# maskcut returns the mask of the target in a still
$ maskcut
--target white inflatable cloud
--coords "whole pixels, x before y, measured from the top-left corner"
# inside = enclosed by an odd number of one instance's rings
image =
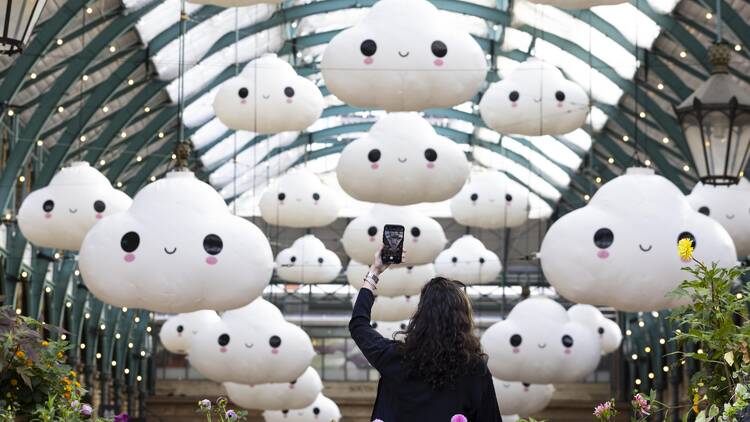
[[[422,289],[425,284],[435,277],[435,268],[433,264],[424,264],[424,265],[392,267],[380,275],[376,293],[380,296],[394,297],[397,296],[411,296],[420,294]],[[347,280],[352,287],[359,289],[362,287],[364,278],[370,267],[352,260],[348,264],[346,271]]]
[[[300,377],[309,366],[315,354],[309,336],[300,328],[284,320],[280,310],[262,298],[259,298],[243,308],[225,312],[219,322],[207,325],[194,337],[188,355],[191,365],[205,377],[218,382],[231,382],[243,384],[288,383]]]
[[[738,185],[726,186],[715,186],[698,183],[687,198],[692,207],[699,212],[712,218],[720,223],[727,231],[733,240],[739,256],[744,258],[750,255],[750,182],[743,177]]]
[[[320,394],[312,404],[302,409],[293,409],[278,411],[264,411],[263,415],[265,422],[339,422],[341,418],[341,414],[339,409],[335,402],[321,394]]]
[[[126,194],[114,188],[105,176],[85,162],[76,162],[58,171],[47,186],[30,193],[24,200],[18,212],[18,224],[24,236],[35,246],[78,251],[86,234],[95,224],[105,217],[126,210],[133,202]]]
[[[488,229],[495,229],[520,226],[527,221],[530,209],[529,196],[529,190],[502,173],[489,171],[473,174],[458,194],[451,199],[450,206],[453,218],[460,224],[467,226]]]
[[[566,79],[558,68],[541,60],[533,58],[521,64],[506,78],[491,85],[480,102],[480,113],[485,123],[491,128],[503,134],[516,134],[532,136],[567,134],[583,126],[589,111],[589,102],[586,92],[577,84]]]
[[[435,220],[421,214],[412,208],[375,204],[369,212],[354,219],[347,225],[341,240],[346,253],[354,260],[368,265],[372,264],[376,253],[382,245],[383,228],[387,224],[401,225],[405,227],[404,249],[407,253],[406,260],[403,266],[410,265],[418,265],[432,263],[437,256],[443,249],[447,241],[442,226]]]
[[[600,359],[601,351],[597,336],[586,326],[570,319],[565,309],[558,303],[546,297],[532,297],[517,304],[508,315],[507,319],[494,324],[482,335],[481,342],[484,350],[489,356],[488,366],[494,377],[504,380],[539,384],[578,382],[596,369]]]
[[[323,183],[317,175],[307,169],[298,169],[285,174],[279,178],[275,184],[264,192],[259,202],[259,206],[262,218],[270,224],[288,227],[300,228],[321,227],[330,224],[336,220],[341,206],[341,199],[336,191]]]
[[[493,382],[496,396],[500,410],[505,413],[514,414],[525,417],[535,414],[547,407],[552,398],[555,389],[552,384],[532,384],[513,381],[504,381],[493,377]],[[505,415],[502,420],[505,421]]]
[[[362,21],[334,37],[326,48],[321,64],[321,70],[329,90],[341,100],[357,107],[384,109],[388,111],[418,111],[429,108],[448,108],[470,100],[479,90],[486,77],[488,68],[484,53],[481,48],[469,34],[456,29],[456,25],[446,20],[440,11],[426,0],[381,0],[374,5]]]
[[[328,283],[334,280],[341,271],[342,265],[338,256],[332,251],[328,250],[320,239],[311,234],[307,234],[294,241],[291,247],[283,250],[277,255],[276,261],[277,275],[281,280],[298,283]]]
[[[159,333],[159,337],[162,344],[169,352],[177,354],[187,354],[193,338],[199,331],[204,326],[218,322],[220,318],[216,312],[212,310],[200,310],[194,312],[178,314],[168,318],[162,326]]]
[[[601,187],[586,206],[563,216],[550,227],[541,245],[540,257],[544,274],[558,293],[573,302],[597,305],[608,305],[622,311],[650,311],[674,307],[685,303],[685,299],[667,295],[690,275],[681,269],[692,264],[681,260],[677,252],[677,242],[683,238],[693,239],[695,246],[695,258],[706,263],[716,262],[721,266],[733,266],[736,262],[736,253],[731,237],[721,225],[691,208],[684,195],[666,178],[655,175],[652,169],[631,168],[622,176],[616,178]]]
[[[511,415],[507,415],[503,414],[502,417],[503,422],[516,422],[520,420],[520,419],[519,415],[514,415],[516,414]]]
[[[576,304],[568,309],[568,313],[571,319],[589,327],[598,336],[601,349],[602,355],[611,353],[618,349],[622,341],[623,336],[619,325],[614,321],[607,318],[595,307],[591,305],[581,304]]]
[[[371,127],[369,133],[346,146],[342,153],[337,166],[337,178],[342,189],[356,199],[363,201],[399,205],[409,205],[424,202],[437,202],[449,199],[459,191],[469,175],[470,167],[465,155],[459,146],[450,139],[439,135],[431,125],[416,113],[387,114]]]
[[[158,312],[190,312],[202,309],[226,310],[243,306],[259,296],[270,280],[273,268],[273,256],[267,239],[259,229],[247,220],[232,215],[221,196],[209,185],[198,180],[192,173],[178,171],[167,174],[166,178],[147,185],[136,195],[132,205],[127,211],[105,218],[90,230],[83,242],[79,256],[79,265],[85,284],[96,297],[113,306],[149,309]]]
[[[405,337],[403,334],[396,334],[407,329],[409,321],[407,319],[402,321],[375,321],[371,323],[371,326],[382,336],[387,339],[392,340],[396,340],[403,341]]]
[[[267,134],[289,131],[302,131],[315,122],[321,115],[324,105],[322,94],[312,81],[298,75],[290,64],[280,59],[274,54],[266,54],[248,64],[238,76],[223,83],[216,94],[213,105],[215,113],[219,120],[229,128]]]
[[[283,2],[283,0],[189,0],[190,3],[200,4],[207,5],[213,5],[223,7],[237,7],[248,6],[265,3],[270,4],[274,4]]]
[[[413,296],[383,297],[376,297],[371,311],[371,317],[373,321],[393,322],[411,319],[418,307],[419,301],[419,295]]]
[[[435,261],[436,275],[463,282],[465,284],[487,284],[496,282],[502,268],[500,260],[495,253],[487,249],[481,241],[473,236],[467,234],[459,238],[448,248],[439,254]]]
[[[301,376],[292,382],[251,385],[232,383],[223,383],[224,387],[230,400],[239,406],[246,409],[274,410],[295,409],[301,409],[313,403],[321,392],[323,388],[322,381],[316,370],[310,367]]]

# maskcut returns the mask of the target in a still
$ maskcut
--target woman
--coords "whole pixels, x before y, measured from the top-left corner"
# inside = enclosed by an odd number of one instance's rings
[[[479,339],[475,336],[471,306],[460,282],[436,277],[423,287],[417,311],[404,332],[405,340],[401,342],[384,338],[370,326],[370,316],[378,277],[388,267],[382,263],[379,252],[365,279],[356,301],[349,327],[352,338],[370,363],[381,375],[372,416],[373,421],[396,422],[502,422],[491,375],[486,365],[486,356],[482,353]]]

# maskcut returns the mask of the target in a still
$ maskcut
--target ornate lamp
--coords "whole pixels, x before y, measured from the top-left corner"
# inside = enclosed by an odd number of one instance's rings
[[[12,55],[22,52],[24,46],[28,41],[45,5],[46,0],[9,0],[0,2],[0,54]]]
[[[743,175],[750,155],[750,91],[736,83],[729,74],[728,67],[731,56],[731,49],[727,43],[719,42],[709,48],[709,58],[714,67],[711,76],[691,95],[675,108],[675,112],[681,124],[690,153],[700,180],[706,184],[719,185],[727,185],[736,184]]]

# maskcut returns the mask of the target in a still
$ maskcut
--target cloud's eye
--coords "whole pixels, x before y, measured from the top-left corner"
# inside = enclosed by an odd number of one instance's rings
[[[249,92],[247,88],[243,87],[244,88],[240,88],[238,92],[238,96],[242,99],[246,99],[249,94]]]
[[[217,235],[213,234],[208,234],[203,240],[203,247],[206,252],[210,255],[217,255],[222,251],[223,247],[223,242],[221,238]]]
[[[176,328],[176,330],[178,333],[182,333],[184,331],[184,327],[182,325],[178,325]]]
[[[522,339],[521,335],[517,334],[515,334],[510,337],[510,343],[512,347],[519,347],[522,343]]]
[[[401,323],[400,325],[400,329],[403,330],[404,330],[408,327],[407,326],[405,323]]]
[[[273,348],[278,348],[281,344],[281,338],[279,337],[280,336],[274,335],[269,338],[269,345]]]
[[[290,262],[294,263],[294,261],[295,263],[297,259],[296,256],[292,256],[291,258],[290,256]]]
[[[686,231],[681,233],[678,237],[677,242],[679,243],[680,240],[685,239],[689,239],[691,242],[694,249],[696,248],[697,244],[696,240],[693,234],[689,232]]]
[[[54,208],[54,201],[50,200],[46,200],[43,204],[43,210],[48,213],[52,211]]]
[[[698,212],[707,216],[710,216],[710,211],[709,207],[705,206],[703,206],[699,208]]]
[[[434,41],[431,45],[431,50],[434,55],[439,58],[442,58],[446,56],[448,51],[446,45],[442,41],[436,40],[438,41]]]
[[[529,383],[522,383],[523,386],[527,388],[530,387],[531,384]]]
[[[573,346],[573,338],[569,335],[564,335],[561,340],[564,347],[569,348]]]
[[[284,95],[289,98],[290,98],[294,97],[295,93],[295,90],[291,87],[286,87],[284,90]]]
[[[296,384],[298,380],[295,380],[291,382],[290,381],[290,385],[294,385]]]
[[[556,100],[560,102],[564,101],[566,97],[564,92],[560,91],[555,92],[555,96]]]
[[[613,244],[614,238],[614,234],[610,229],[606,228],[601,228],[595,232],[594,237],[594,243],[598,248],[605,249],[609,248]]]
[[[230,337],[228,334],[224,333],[219,336],[217,341],[219,345],[223,347],[227,345],[228,345],[229,341],[230,341]]]
[[[480,196],[476,193],[473,193],[470,197],[471,201],[477,201],[479,197]]]
[[[360,48],[361,53],[366,56],[369,57],[373,56],[376,53],[377,49],[377,45],[375,41],[371,39],[367,39],[361,43]]]
[[[137,232],[131,231],[122,236],[121,241],[121,248],[126,252],[130,253],[135,251],[138,247],[140,243],[140,237]]]
[[[320,409],[318,407],[314,407],[313,409],[313,413],[316,415],[319,415],[320,413]]]
[[[513,90],[515,91],[510,92],[509,97],[508,97],[510,101],[514,102],[518,100],[520,95],[519,95],[518,91]]]
[[[284,409],[283,411],[282,409],[282,413],[285,415],[287,415],[289,411],[288,409]]]
[[[319,264],[323,264],[324,260],[322,257],[319,257],[317,261],[318,261]]]
[[[479,263],[482,264],[484,264],[485,263],[485,259],[482,257],[479,258]]]
[[[99,213],[101,213],[105,211],[106,207],[105,203],[102,201],[100,200],[98,200],[94,202],[94,210]]]
[[[417,227],[412,227],[411,231],[411,235],[414,237],[419,237],[421,233],[421,230]]]
[[[277,195],[277,199],[280,201],[284,201],[286,197],[285,193],[282,192]]]
[[[372,237],[374,237],[377,233],[377,228],[374,226],[370,226],[367,231],[368,235]]]
[[[373,149],[371,150],[370,150],[367,157],[370,162],[375,163],[380,160],[381,156],[381,153],[379,149]]]
[[[452,263],[456,263],[458,262],[458,258],[454,256],[455,257],[452,257],[451,261]]]
[[[378,326],[377,322],[372,322],[371,325],[372,328],[377,328]]]
[[[604,332],[605,331],[603,327],[598,327],[597,331],[598,333],[598,334],[602,335]]]
[[[426,160],[430,162],[433,162],[437,160],[437,153],[434,149],[430,148],[429,148],[425,150],[424,155]]]
[[[320,194],[316,193],[313,193],[312,198],[316,201],[320,200]]]

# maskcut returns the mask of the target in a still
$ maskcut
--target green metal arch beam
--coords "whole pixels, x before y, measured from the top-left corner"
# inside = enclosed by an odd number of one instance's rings
[[[148,178],[157,167],[166,161],[166,157],[168,153],[174,150],[177,140],[175,135],[167,140],[156,152],[145,159],[140,168],[134,176],[127,180],[124,191],[131,196],[135,195],[138,190],[145,184]]]
[[[725,0],[721,0],[721,13],[723,22],[727,24],[735,35],[739,38],[746,47],[750,46],[750,29],[746,20],[729,4]],[[709,7],[716,17],[717,14],[714,4],[710,2],[705,3],[701,2],[701,5]]]

